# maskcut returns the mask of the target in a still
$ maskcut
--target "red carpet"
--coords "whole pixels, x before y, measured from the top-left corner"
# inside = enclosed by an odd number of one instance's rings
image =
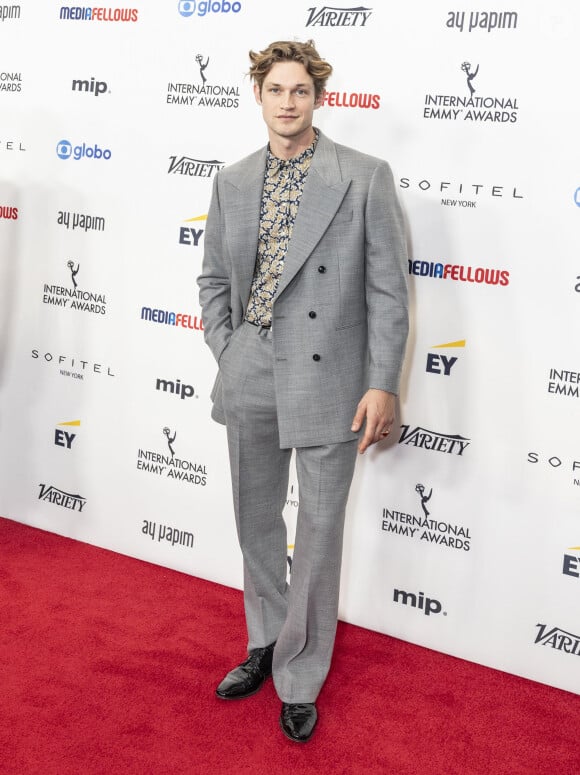
[[[0,641],[0,772],[12,775],[131,775],[251,773],[255,775],[282,773],[426,775],[575,775],[580,772],[580,697],[481,667],[349,625],[340,624],[333,669],[318,703],[320,721],[313,740],[302,746],[285,739],[278,727],[279,704],[270,681],[256,697],[228,704],[213,698],[214,685],[244,654],[245,633],[240,592],[12,522],[0,518],[0,586],[2,618]]]

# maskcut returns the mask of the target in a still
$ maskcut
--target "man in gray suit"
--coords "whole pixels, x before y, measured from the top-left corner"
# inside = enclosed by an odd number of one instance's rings
[[[244,598],[250,656],[224,678],[215,691],[220,699],[240,699],[254,694],[271,673],[282,704],[280,722],[286,737],[302,743],[310,738],[317,720],[316,699],[329,670],[336,629],[344,516],[356,455],[391,432],[408,328],[404,226],[389,166],[383,161],[334,143],[312,125],[313,111],[320,107],[331,66],[319,56],[311,40],[305,43],[282,41],[250,56],[255,96],[268,129],[269,145],[216,175],[206,228],[203,270],[198,279],[205,337],[219,365],[212,416],[227,427],[236,522],[244,563]],[[295,449],[300,500],[290,586],[286,580],[287,537],[282,512],[287,493],[291,449]]]

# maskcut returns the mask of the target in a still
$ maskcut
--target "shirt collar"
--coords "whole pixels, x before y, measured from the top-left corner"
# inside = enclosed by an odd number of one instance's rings
[[[306,162],[311,160],[314,154],[319,137],[319,130],[314,128],[315,135],[313,141],[310,146],[300,153],[299,155],[287,160],[281,159],[272,154],[269,144],[268,147],[266,165],[267,170],[275,170],[285,166],[300,167]]]

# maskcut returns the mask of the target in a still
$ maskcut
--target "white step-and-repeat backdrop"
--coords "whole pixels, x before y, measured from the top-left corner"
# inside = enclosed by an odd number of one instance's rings
[[[419,0],[327,5],[281,0],[146,0],[101,7],[39,0],[0,5],[0,515],[237,588],[241,585],[241,561],[234,530],[224,429],[211,422],[209,393],[217,368],[203,341],[195,279],[200,270],[206,217],[214,172],[266,143],[266,132],[250,86],[247,52],[282,38],[312,39],[336,69],[316,122],[331,138],[390,161],[408,221],[413,321],[401,398],[400,429],[391,441],[358,461],[347,520],[341,605],[342,619],[445,652],[580,693],[580,509],[580,258],[577,240],[580,217],[579,109],[577,76],[580,6],[571,0],[495,2]],[[293,476],[286,503],[291,547],[299,494]]]

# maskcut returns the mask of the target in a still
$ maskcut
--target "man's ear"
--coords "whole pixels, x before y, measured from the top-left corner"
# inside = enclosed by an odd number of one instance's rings
[[[315,110],[319,108],[323,105],[325,99],[326,91],[327,90],[322,90],[322,91],[315,100],[315,102],[313,108]]]
[[[255,99],[258,105],[261,105],[262,103],[261,97],[260,88],[256,82],[253,87]]]

